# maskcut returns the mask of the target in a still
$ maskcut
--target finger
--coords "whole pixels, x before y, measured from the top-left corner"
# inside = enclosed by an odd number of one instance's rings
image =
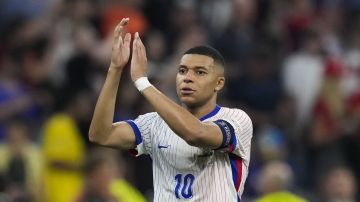
[[[125,37],[124,38],[124,42],[123,43],[125,44],[122,44],[126,47],[130,47],[131,38],[131,34],[130,33],[126,33]]]
[[[142,54],[141,53],[140,40],[139,35],[137,31],[135,34],[135,39],[136,53],[138,57]]]
[[[144,45],[138,33],[137,32],[138,43],[139,53],[142,55],[146,56],[146,50]]]
[[[117,46],[119,38],[119,34],[120,34],[119,30],[119,26],[116,26],[115,30],[114,31],[113,47],[114,48]]]
[[[122,35],[119,35],[118,44],[117,42],[116,47],[121,48],[123,44],[123,40]]]
[[[124,29],[127,24],[128,24],[129,20],[129,18],[123,18],[119,24],[120,27],[119,30],[120,28],[119,32],[120,36],[123,36],[124,34]]]
[[[119,26],[124,26],[128,24],[129,20],[129,18],[123,18],[119,24],[121,25]]]
[[[134,59],[134,56],[137,57],[137,39],[136,34],[135,34],[132,46],[132,55]]]
[[[120,22],[116,27],[114,33],[115,31],[114,38],[114,43],[117,44],[118,44],[119,36],[121,36],[123,32],[124,26],[128,24],[129,20],[129,18],[123,18]]]

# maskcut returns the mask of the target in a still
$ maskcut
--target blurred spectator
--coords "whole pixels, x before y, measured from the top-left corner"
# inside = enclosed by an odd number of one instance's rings
[[[12,61],[6,58],[3,64],[5,67],[0,69],[0,140],[4,139],[5,133],[5,125],[6,121],[10,119],[10,117],[18,115],[19,116],[26,117],[30,118],[36,112],[36,108],[35,99],[28,90],[24,84],[23,84],[18,76],[21,71]]]
[[[346,133],[350,133],[355,138],[360,138],[360,92],[360,87],[359,90],[351,95],[347,101],[346,105],[347,117],[347,127],[344,129]]]
[[[259,153],[259,157],[264,163],[276,160],[286,160],[288,157],[288,153],[289,147],[285,134],[280,130],[276,127],[271,125],[262,125],[258,130],[256,134],[256,145],[254,145]]]
[[[311,115],[311,111],[313,107],[315,100],[319,92],[321,86],[323,75],[324,63],[323,59],[321,55],[320,39],[318,34],[314,31],[309,30],[304,33],[302,43],[301,42],[302,47],[299,51],[287,57],[284,62],[283,70],[283,74],[284,86],[287,94],[293,97],[296,101],[296,105],[297,127],[302,127],[306,125]]]
[[[49,5],[49,1],[45,0],[39,0],[35,2],[31,0],[2,0],[0,4],[0,29],[2,28],[15,19],[19,17],[30,18],[37,16],[42,13],[47,9]]]
[[[324,202],[352,202],[359,201],[356,198],[356,188],[357,184],[356,183],[352,172],[348,168],[341,166],[335,166],[327,171],[320,182],[321,198],[320,200]]]
[[[283,95],[283,87],[282,82],[276,67],[276,59],[274,56],[275,47],[268,43],[265,42],[259,46],[256,51],[254,51],[248,60],[248,65],[243,68],[244,71],[242,77],[235,79],[230,79],[227,84],[227,97],[238,106],[245,108],[248,110],[249,115],[253,117],[252,119],[255,124],[259,125],[267,123],[271,123],[272,114],[274,114]]]
[[[76,93],[72,95],[67,94],[69,100],[65,102],[63,111],[54,114],[45,122],[42,142],[45,161],[45,195],[46,201],[59,202],[65,202],[74,201],[81,191],[83,185],[82,168],[85,158],[85,144],[81,134],[80,129],[77,124],[78,119],[85,115],[87,98],[81,97],[81,94]]]
[[[234,1],[228,0],[203,0],[202,3],[198,3],[197,7],[200,12],[201,21],[211,33],[215,38],[222,34],[224,34],[223,33],[227,27],[231,18]]]
[[[344,155],[341,146],[341,140],[344,135],[345,101],[341,91],[340,84],[343,72],[342,66],[334,60],[327,60],[326,66],[324,68],[324,76],[319,93],[315,101],[311,122],[310,130],[308,133],[308,156],[307,161],[310,179],[315,179],[315,177],[319,175],[329,166],[335,163],[340,163],[344,161]]]
[[[288,139],[292,141],[291,144],[296,144],[298,140],[294,137],[295,130],[296,116],[295,118],[296,112],[296,108],[295,104],[296,100],[292,97],[288,95],[284,95],[277,106],[275,120],[274,119],[275,125],[276,125],[286,134],[288,135]]]
[[[262,197],[256,200],[256,202],[303,202],[308,201],[301,197],[294,194],[289,191],[289,188],[291,188],[293,181],[293,174],[291,168],[285,163],[278,161],[274,161],[265,165],[259,177],[259,183],[258,187]]]
[[[239,69],[244,63],[249,55],[249,52],[253,51],[255,39],[257,35],[256,32],[254,23],[256,19],[258,1],[253,1],[234,0],[232,3],[232,7],[230,19],[222,34],[218,35],[218,36],[214,41],[215,47],[223,54],[227,64],[226,70],[228,75],[227,78],[233,78],[240,75],[242,69]]]
[[[113,150],[101,148],[95,148],[90,152],[85,165],[85,176],[86,178],[84,191],[80,197],[76,202],[145,202],[145,198],[133,187],[125,180],[123,176],[124,162],[119,160],[119,155]]]
[[[17,118],[11,120],[8,124],[6,141],[0,145],[0,171],[5,177],[5,193],[7,193],[11,201],[23,201],[36,202],[40,201],[43,186],[42,182],[43,176],[43,162],[40,148],[29,140],[29,129],[25,121]]]
[[[295,51],[299,49],[304,43],[301,38],[302,38],[302,34],[307,30],[314,19],[314,11],[313,2],[310,0],[290,0],[292,1],[288,1],[286,11],[287,11],[285,21],[290,41],[289,40],[290,49]]]
[[[339,138],[340,135],[342,135],[342,120],[345,114],[345,99],[342,97],[341,86],[340,84],[343,72],[342,65],[332,60],[328,60],[325,69],[324,74],[324,79],[318,96],[315,102],[314,108],[313,121],[313,127],[311,133],[311,143],[317,145],[323,145],[334,141]]]
[[[348,68],[346,70],[343,81],[342,82],[342,90],[345,97],[347,97],[353,93],[359,88],[360,84],[360,50],[355,50],[353,51],[348,53],[347,57],[345,59],[348,64],[347,65]]]
[[[360,182],[360,156],[358,155],[360,152],[360,89],[352,95],[347,101],[347,104],[346,108],[347,112],[346,118],[344,121],[345,124],[344,127],[345,136],[342,142],[342,147],[344,151],[348,165],[354,172],[358,186]],[[358,200],[360,200],[360,185],[357,190],[358,196]]]
[[[345,22],[343,18],[343,10],[344,12],[342,5],[340,7],[341,1],[319,1],[317,4],[317,20],[316,25],[319,32],[321,36],[321,40],[324,51],[328,56],[333,57],[337,57],[339,61],[342,56],[344,47],[341,43],[341,33],[344,26]]]
[[[289,152],[290,150],[288,142],[288,137],[279,128],[274,125],[264,124],[259,126],[254,134],[254,138],[252,146],[252,159],[249,170],[248,183],[246,187],[249,195],[257,195],[259,185],[258,181],[261,174],[264,166],[273,161],[284,161],[293,160],[289,158]]]

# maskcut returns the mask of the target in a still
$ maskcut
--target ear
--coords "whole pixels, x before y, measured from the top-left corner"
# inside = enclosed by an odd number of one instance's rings
[[[222,76],[221,76],[217,78],[217,83],[215,88],[214,91],[216,91],[216,92],[221,90],[224,86],[225,82],[225,78]]]

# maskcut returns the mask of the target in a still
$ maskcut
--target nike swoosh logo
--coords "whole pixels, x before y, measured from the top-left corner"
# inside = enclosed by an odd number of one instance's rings
[[[160,149],[167,148],[171,145],[165,145],[167,146],[162,145],[158,145],[159,150]]]

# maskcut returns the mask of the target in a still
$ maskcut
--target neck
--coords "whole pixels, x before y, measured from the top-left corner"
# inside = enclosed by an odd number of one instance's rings
[[[210,101],[202,105],[198,106],[189,106],[183,105],[189,112],[199,119],[204,116],[211,112],[215,107],[216,105],[216,99],[211,99]]]

